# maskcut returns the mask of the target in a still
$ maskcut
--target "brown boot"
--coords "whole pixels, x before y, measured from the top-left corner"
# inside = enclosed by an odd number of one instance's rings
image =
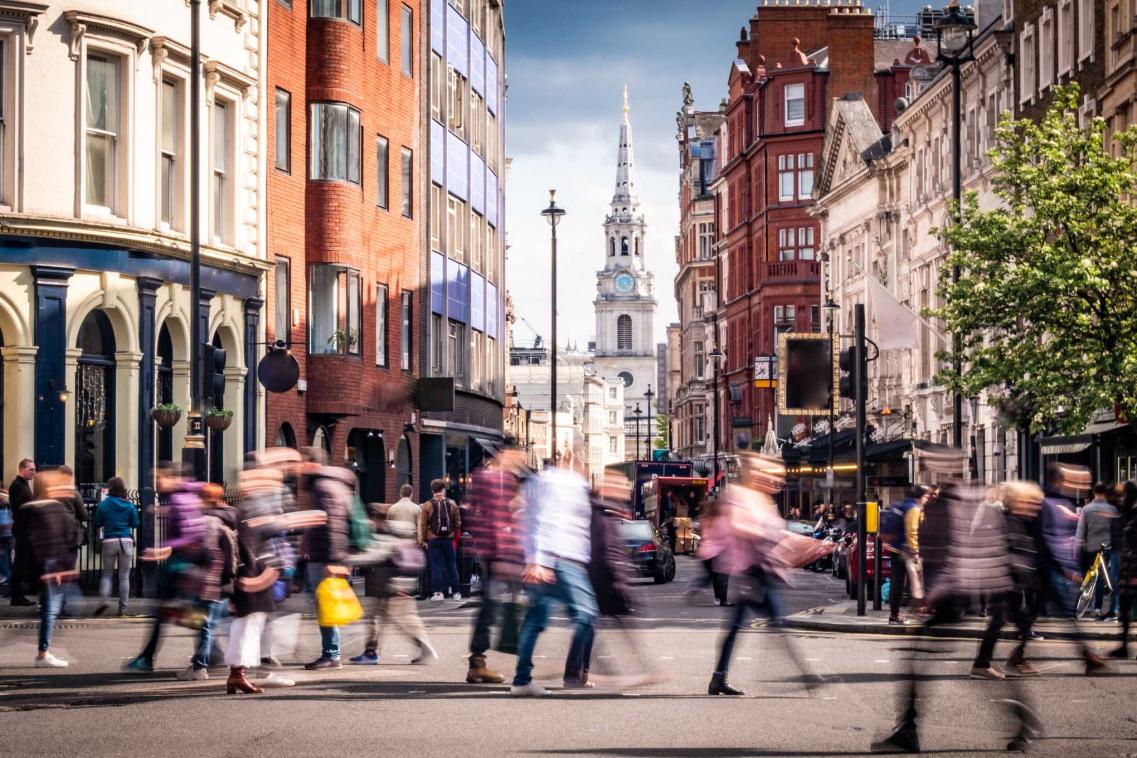
[[[1099,676],[1108,674],[1109,672],[1106,662],[1100,656],[1090,653],[1084,654],[1085,666],[1085,676]]]
[[[262,694],[264,690],[250,682],[246,677],[245,672],[245,668],[240,666],[231,666],[230,673],[226,684],[227,690],[227,694],[232,695],[237,693],[238,691],[247,694]]]
[[[471,655],[469,658],[469,667],[466,679],[467,683],[475,684],[479,683],[488,684],[498,684],[504,682],[504,676],[501,675],[488,668],[485,655]]]

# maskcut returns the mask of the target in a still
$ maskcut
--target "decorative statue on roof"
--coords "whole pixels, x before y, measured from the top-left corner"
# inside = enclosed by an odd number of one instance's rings
[[[904,65],[931,65],[931,60],[930,55],[922,46],[922,42],[919,36],[913,37],[913,48],[909,51],[904,60]]]
[[[683,99],[683,105],[685,109],[690,109],[694,104],[692,88],[689,82],[684,82],[682,87]]]

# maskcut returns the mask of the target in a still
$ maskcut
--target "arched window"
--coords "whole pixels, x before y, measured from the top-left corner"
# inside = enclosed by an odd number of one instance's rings
[[[630,316],[626,314],[621,314],[617,320],[617,350],[632,350],[632,320]]]
[[[295,434],[293,429],[288,422],[284,422],[280,426],[275,436],[275,446],[280,447],[286,447],[295,449],[297,445]]]
[[[615,238],[609,238],[609,256],[614,258],[615,254]]]
[[[167,324],[163,323],[159,335],[157,345],[157,381],[156,394],[158,403],[174,403],[173,378],[173,362],[174,358],[171,334]],[[171,461],[173,457],[173,427],[159,427],[157,434],[157,457],[159,461]]]
[[[104,482],[115,473],[115,439],[113,419],[115,419],[115,338],[109,318],[99,309],[88,314],[80,327],[77,346],[82,352],[79,358],[76,372],[75,445],[76,463],[75,467],[76,481],[80,486]]]
[[[623,237],[621,240],[621,255],[626,257],[629,253],[629,245],[627,237]]]
[[[640,239],[638,236],[634,238],[634,255],[639,257],[640,253]]]

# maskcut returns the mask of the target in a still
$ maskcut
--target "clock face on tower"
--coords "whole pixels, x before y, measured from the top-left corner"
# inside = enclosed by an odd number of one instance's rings
[[[635,281],[632,275],[627,272],[622,272],[615,277],[614,283],[617,290],[622,293],[630,293],[633,289],[635,285]]]

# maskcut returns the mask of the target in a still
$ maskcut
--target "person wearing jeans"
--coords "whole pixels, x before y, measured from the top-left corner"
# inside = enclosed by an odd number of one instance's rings
[[[419,517],[419,532],[424,539],[431,576],[432,599],[440,599],[453,596],[461,600],[454,539],[462,531],[461,514],[455,502],[446,496],[444,480],[436,479],[431,482],[432,499],[423,504]]]
[[[33,485],[35,499],[24,504],[32,538],[30,555],[34,576],[38,577],[40,586],[40,623],[37,655],[34,665],[38,668],[56,668],[69,666],[68,662],[56,657],[49,651],[54,623],[62,607],[64,595],[64,584],[76,577],[71,551],[78,535],[78,525],[68,508],[56,498],[62,495],[61,478],[56,472],[42,472],[36,474]]]
[[[311,496],[311,507],[326,512],[326,522],[306,531],[303,536],[304,553],[308,556],[307,574],[313,587],[317,588],[326,576],[339,575],[349,579],[350,571],[342,566],[350,551],[349,519],[357,481],[354,473],[346,469],[310,462],[308,472]],[[321,654],[319,658],[305,665],[307,670],[336,669],[342,668],[339,645],[340,639],[338,627],[320,626]]]
[[[448,537],[431,538],[427,542],[427,555],[431,573],[431,583],[435,596],[441,595],[447,597],[456,596],[460,599],[456,552],[454,546],[453,539]]]
[[[140,522],[137,508],[128,500],[124,481],[119,476],[108,480],[106,497],[97,505],[92,524],[102,540],[101,553],[102,561],[100,585],[100,604],[94,614],[99,615],[106,610],[111,589],[113,573],[117,571],[119,584],[118,616],[126,616],[127,604],[130,593],[130,575],[135,549],[133,536]]]

